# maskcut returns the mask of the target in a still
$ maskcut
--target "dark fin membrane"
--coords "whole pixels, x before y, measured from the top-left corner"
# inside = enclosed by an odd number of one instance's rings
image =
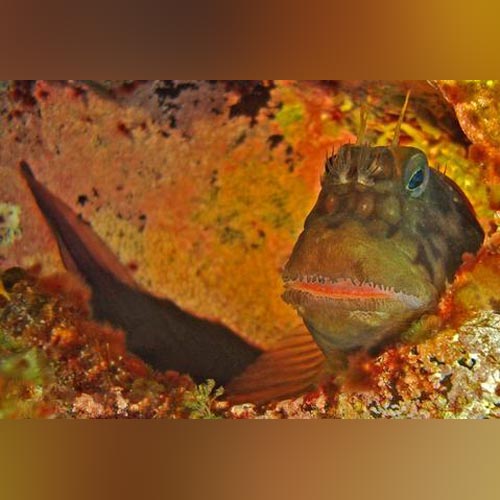
[[[229,401],[233,404],[251,403],[256,404],[264,404],[269,402],[283,400],[291,397],[298,396],[314,388],[328,372],[326,359],[309,332],[303,326],[299,331],[283,340],[272,350],[261,355],[259,359],[242,374],[234,379],[226,388]]]
[[[132,287],[136,287],[135,282],[125,267],[94,232],[91,227],[80,219],[66,204],[56,197],[40,183],[35,178],[27,162],[20,162],[21,171],[42,213],[51,225],[59,246],[62,259],[68,271],[82,273],[82,267],[88,272],[97,267],[104,269],[118,280]],[[88,276],[82,275],[88,281]]]
[[[20,169],[40,209],[58,239],[63,259],[71,269],[76,269],[90,287],[92,294],[91,306],[96,319],[108,322],[125,331],[128,349],[159,370],[174,370],[191,375],[197,382],[210,378],[223,385],[244,371],[262,353],[259,349],[250,345],[224,325],[201,318],[183,310],[170,300],[157,298],[139,289],[126,269],[101,240],[72,210],[37,181],[27,163],[21,162]]]

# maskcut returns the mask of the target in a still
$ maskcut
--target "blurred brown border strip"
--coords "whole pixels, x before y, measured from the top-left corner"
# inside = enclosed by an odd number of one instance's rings
[[[136,498],[145,499],[238,498],[335,499],[356,498],[385,499],[422,499],[497,498],[497,446],[500,430],[496,422],[347,422],[334,421],[292,422],[142,422],[136,421],[96,422],[1,422],[2,458],[2,499],[21,499]]]
[[[189,0],[182,2],[155,2],[108,4],[101,2],[96,10],[90,3],[61,2],[49,4],[41,2],[3,2],[1,40],[3,48],[2,69],[14,76],[40,76],[51,77],[88,75],[121,78],[132,73],[141,77],[153,74],[188,79],[217,75],[251,79],[258,75],[316,79],[343,79],[376,78],[397,79],[482,77],[490,79],[497,57],[497,19],[491,3],[479,2],[470,5],[446,4],[427,1],[402,5],[386,2],[338,2],[325,0],[318,2],[207,2]]]

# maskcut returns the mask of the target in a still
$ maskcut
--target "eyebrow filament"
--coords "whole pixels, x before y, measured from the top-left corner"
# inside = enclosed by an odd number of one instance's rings
[[[407,92],[405,101],[402,109],[400,115],[395,131],[395,134],[392,143],[392,147],[396,147],[399,146],[401,129],[407,109],[409,102],[411,94],[411,89]]]

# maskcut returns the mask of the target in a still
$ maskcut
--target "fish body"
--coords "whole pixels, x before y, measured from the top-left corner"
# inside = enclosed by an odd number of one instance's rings
[[[339,353],[348,353],[361,349],[371,350],[406,330],[412,322],[426,312],[435,308],[448,283],[452,281],[465,253],[476,253],[484,239],[484,233],[466,196],[455,183],[429,165],[425,154],[414,147],[372,147],[360,145],[345,145],[326,162],[326,170],[318,200],[305,222],[304,230],[297,242],[283,274],[285,288],[284,299],[296,309],[327,358],[334,359]]]
[[[37,181],[28,165],[22,161],[21,171],[41,211],[57,237],[65,265],[68,269],[78,272],[90,287],[93,316],[98,320],[106,321],[125,332],[128,349],[159,370],[174,370],[191,375],[195,380],[200,381],[211,378],[223,385],[244,370],[257,359],[261,351],[243,340],[234,332],[222,324],[201,318],[182,309],[170,300],[154,297],[136,285],[124,267],[92,230],[90,226],[81,221],[72,210]]]

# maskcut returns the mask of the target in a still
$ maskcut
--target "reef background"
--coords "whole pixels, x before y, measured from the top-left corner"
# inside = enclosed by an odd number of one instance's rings
[[[0,417],[227,417],[232,418],[333,417],[352,418],[395,417],[495,417],[500,415],[500,215],[500,85],[494,81],[254,81],[2,81],[0,99],[0,268],[16,266],[31,270],[28,276],[20,271],[3,273],[4,293],[0,303]],[[402,143],[423,149],[434,167],[443,168],[467,193],[489,238],[478,259],[469,259],[435,315],[422,318],[402,341],[362,367],[372,382],[361,391],[331,380],[313,394],[264,407],[249,405],[231,407],[210,383],[196,388],[186,376],[152,373],[142,362],[126,354],[121,333],[89,321],[84,288],[64,272],[56,243],[17,170],[20,159],[30,162],[40,181],[81,215],[131,270],[136,280],[153,294],[168,297],[195,314],[220,319],[250,342],[268,350],[301,323],[294,311],[281,301],[281,270],[317,196],[326,153],[355,138],[359,125],[359,104],[368,103],[368,140],[381,146],[390,142],[407,89],[412,87],[412,100],[403,128]]]

